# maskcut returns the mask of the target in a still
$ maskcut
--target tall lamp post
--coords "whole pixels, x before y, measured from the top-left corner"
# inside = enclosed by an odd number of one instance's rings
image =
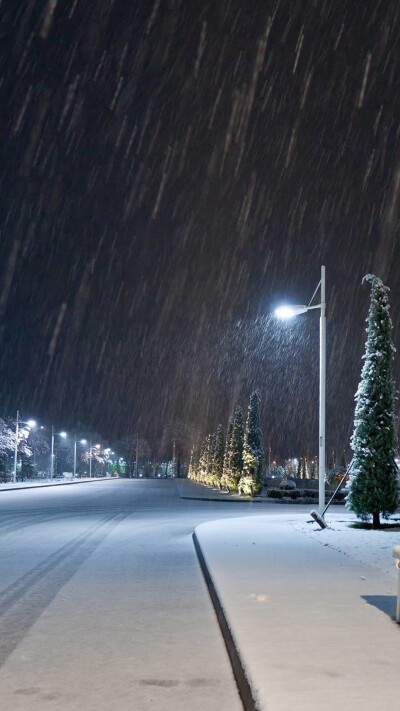
[[[315,290],[312,298],[308,306],[303,305],[283,306],[275,310],[276,317],[287,319],[306,312],[313,309],[320,309],[320,367],[319,390],[319,451],[318,464],[319,486],[319,513],[322,517],[325,506],[325,479],[326,457],[325,427],[326,415],[326,297],[325,266],[321,266],[321,279]],[[311,306],[311,304],[319,288],[320,290],[320,304]]]
[[[61,432],[55,432],[54,427],[55,426],[52,426],[51,437],[51,467],[50,478],[53,479],[54,473],[54,446],[55,436],[59,436],[65,439],[67,437],[67,433],[63,431]]]
[[[76,478],[76,474],[77,456],[77,440],[75,436],[74,443],[74,463],[73,474],[73,478]],[[85,439],[81,439],[79,442],[84,445],[85,444],[87,443],[87,440]]]
[[[18,445],[20,428],[20,424],[25,425],[31,428],[36,426],[36,422],[33,420],[29,420],[23,423],[20,419],[19,410],[17,410],[16,424],[15,435],[14,456],[13,477],[13,482],[16,483],[17,477],[18,450]]]
[[[101,445],[99,444],[92,446],[92,442],[90,440],[89,445],[89,478],[92,478],[92,466],[93,450],[94,448],[99,449],[101,449]]]

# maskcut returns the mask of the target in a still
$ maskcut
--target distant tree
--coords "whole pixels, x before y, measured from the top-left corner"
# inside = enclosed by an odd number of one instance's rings
[[[241,476],[243,468],[243,457],[244,435],[243,413],[241,407],[237,405],[234,412],[232,435],[230,446],[231,453],[230,456],[230,473],[238,482]]]
[[[37,456],[48,454],[50,450],[50,445],[48,437],[39,429],[35,430],[31,430],[28,440],[28,444],[34,455]]]
[[[224,456],[224,435],[223,428],[221,424],[219,424],[216,431],[214,436],[213,447],[213,451],[212,472],[214,479],[214,485],[218,485],[220,484],[223,472]]]
[[[194,480],[196,479],[198,463],[198,457],[196,457],[196,450],[194,446],[192,446],[189,463],[188,474],[188,479]]]
[[[305,456],[302,461],[302,474],[301,478],[304,479],[309,479],[309,472],[307,459]]]
[[[34,467],[33,456],[22,455],[21,460],[21,464],[20,477],[24,480],[32,480],[35,476],[35,471]]]
[[[212,437],[209,433],[204,440],[203,443],[200,454],[199,463],[199,469],[198,478],[201,483],[206,483],[207,476],[209,475],[211,467],[212,455]]]
[[[233,417],[231,417],[228,424],[227,433],[225,444],[223,467],[222,485],[226,486],[228,485],[228,481],[230,474],[230,469],[231,447],[232,438],[233,430]]]
[[[318,463],[316,459],[313,459],[311,463],[311,479],[318,479],[318,467],[317,465]]]
[[[257,390],[251,393],[244,435],[243,456],[243,469],[242,476],[239,482],[239,489],[248,495],[253,495],[261,490],[262,484],[262,472],[264,453],[262,442],[262,433],[260,425],[260,392]]]
[[[336,466],[336,457],[335,452],[333,449],[330,453],[329,459],[328,462],[328,471],[333,470]]]
[[[360,383],[356,395],[354,430],[351,440],[351,447],[353,451],[353,467],[348,488],[347,507],[356,513],[359,518],[366,520],[372,515],[372,528],[380,528],[380,514],[385,518],[396,511],[398,504],[398,494],[396,470],[394,461],[396,445],[394,408],[395,402],[395,390],[393,374],[393,357],[395,351],[391,335],[392,325],[389,313],[388,289],[377,276],[369,274],[362,280],[371,283],[371,294],[367,333],[366,348]]]
[[[296,476],[297,478],[301,479],[302,477],[302,458],[300,457],[298,461]]]
[[[7,458],[5,454],[0,454],[0,481],[5,481],[7,472]]]

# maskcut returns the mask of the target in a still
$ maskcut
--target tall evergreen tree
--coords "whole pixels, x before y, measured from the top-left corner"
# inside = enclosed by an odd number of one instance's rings
[[[188,478],[194,481],[197,477],[198,463],[199,458],[197,448],[194,446],[192,446],[189,465],[188,472]]]
[[[214,483],[217,484],[219,483],[222,477],[223,472],[224,456],[224,437],[223,428],[221,424],[218,426],[214,436],[213,461],[213,475],[215,479]]]
[[[262,444],[262,434],[260,426],[260,415],[259,411],[260,401],[260,393],[258,390],[251,393],[244,436],[243,457],[243,473],[239,483],[239,487],[244,493],[252,495],[259,492],[262,486],[262,470],[264,454]]]
[[[302,467],[302,479],[308,479],[309,477],[308,465],[307,458],[305,457],[303,458]]]
[[[244,428],[242,408],[238,405],[236,405],[234,413],[232,435],[230,447],[231,451],[230,462],[230,472],[233,477],[239,480],[242,473],[243,465]]]
[[[369,310],[366,349],[360,382],[356,395],[354,430],[351,440],[351,447],[353,451],[353,469],[350,477],[347,507],[363,520],[367,520],[370,515],[373,520],[373,528],[380,528],[380,515],[387,517],[397,509],[398,501],[397,479],[394,459],[396,446],[394,409],[395,395],[393,372],[393,362],[394,348],[391,335],[392,325],[389,313],[388,289],[378,277],[369,274],[362,280],[371,283],[371,298]]]
[[[0,452],[0,482],[5,481],[6,477],[6,472],[7,464],[6,455]]]
[[[256,481],[262,481],[262,469],[264,457],[264,452],[262,442],[262,433],[260,425],[260,402],[261,398],[260,391],[256,390],[251,395],[249,405],[244,438],[243,459],[243,473],[248,474],[254,477]],[[257,463],[255,472],[253,464],[249,461],[255,458]]]
[[[223,468],[223,475],[224,479],[223,483],[226,485],[225,478],[229,477],[230,471],[231,443],[232,439],[233,427],[233,417],[231,417],[228,424],[224,455]]]
[[[299,479],[303,478],[302,477],[302,458],[300,457],[298,461],[296,476]]]
[[[317,479],[318,477],[318,463],[316,457],[313,461],[312,459],[312,464],[311,479]]]
[[[203,443],[199,460],[199,478],[200,482],[205,483],[207,477],[210,472],[211,456],[212,441],[212,437],[209,433],[206,437]]]

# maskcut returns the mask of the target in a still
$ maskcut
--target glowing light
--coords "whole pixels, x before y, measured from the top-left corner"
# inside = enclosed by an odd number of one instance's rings
[[[304,313],[308,310],[308,307],[303,305],[284,305],[279,307],[275,310],[275,314],[278,318],[283,319],[289,319],[297,315]]]

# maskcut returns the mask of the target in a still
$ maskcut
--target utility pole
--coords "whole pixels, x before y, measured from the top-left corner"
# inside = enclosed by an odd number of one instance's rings
[[[138,478],[138,466],[139,448],[139,437],[137,432],[136,439],[136,452],[135,471],[135,477]]]

